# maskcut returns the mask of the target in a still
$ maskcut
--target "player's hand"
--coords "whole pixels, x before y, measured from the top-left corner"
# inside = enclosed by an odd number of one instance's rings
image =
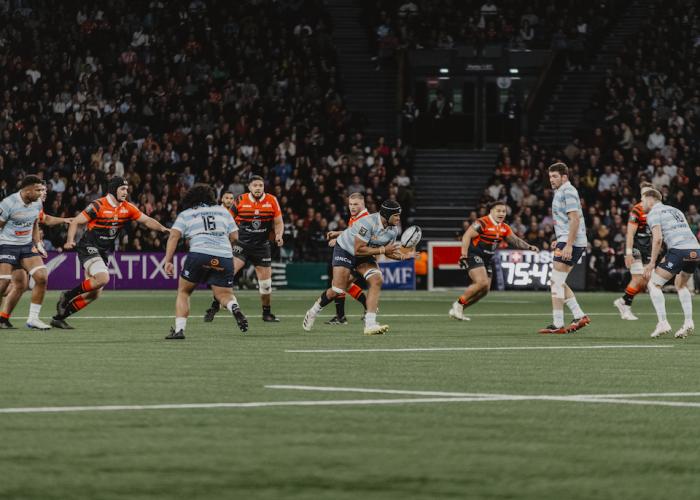
[[[539,247],[533,245],[529,245],[528,248],[528,250],[535,252],[539,252],[540,251]]]
[[[634,261],[634,256],[631,254],[627,255],[625,255],[624,262],[627,269],[630,269]]]
[[[330,231],[326,233],[326,239],[330,241],[334,240],[336,237],[336,232],[334,231]]]
[[[280,237],[276,237],[275,241],[278,247],[282,247],[284,243],[284,241],[283,236],[278,236]]]
[[[334,238],[329,240],[328,245],[330,247],[335,247],[336,245],[337,239]]]
[[[459,265],[461,269],[468,270],[469,266],[468,263],[468,256],[464,255],[462,255],[459,259]]]
[[[66,250],[70,250],[74,249],[76,245],[74,241],[67,241],[63,246],[64,249]]]
[[[161,230],[161,232],[169,235],[171,231],[171,229],[163,226]]]
[[[394,242],[384,246],[384,254],[388,256],[395,254],[400,248],[400,247],[399,243]]]
[[[644,269],[643,275],[646,280],[649,280],[654,269],[654,264],[650,262],[650,263],[645,266]]]
[[[48,256],[47,252],[42,242],[36,242],[34,246],[34,250],[38,253],[44,258],[47,258]]]
[[[171,262],[167,262],[164,267],[164,270],[167,276],[173,276],[174,274],[174,264]]]
[[[572,258],[573,247],[572,246],[567,244],[562,250],[561,255],[562,260],[566,261],[570,261]]]

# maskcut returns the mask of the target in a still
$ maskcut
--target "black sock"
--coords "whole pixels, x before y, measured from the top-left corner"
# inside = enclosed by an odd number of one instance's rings
[[[66,294],[65,295],[65,296],[68,301],[71,301],[81,294],[85,293],[85,292],[82,288],[82,283],[64,293]]]
[[[344,318],[345,316],[345,296],[337,296],[335,299],[336,312],[336,316],[339,318]]]
[[[626,305],[631,306],[634,298],[634,296],[627,293],[626,292],[623,296],[623,301],[624,301]]]
[[[331,302],[331,298],[330,300],[327,296],[327,294],[325,290],[321,295],[320,298],[320,305],[321,307],[325,307],[327,305]]]
[[[220,303],[216,300],[214,300],[209,308],[216,311],[219,311],[221,307]]]
[[[263,315],[270,315],[271,313],[271,306],[268,305],[268,306],[263,305],[262,307]]]
[[[365,310],[367,309],[366,294],[363,292],[361,292],[356,299],[357,301],[361,303]]]

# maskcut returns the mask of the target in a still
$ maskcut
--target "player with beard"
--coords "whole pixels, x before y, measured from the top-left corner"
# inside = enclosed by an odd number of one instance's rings
[[[231,206],[231,210],[239,229],[238,242],[233,246],[234,264],[234,273],[237,274],[245,265],[248,260],[254,265],[262,304],[262,319],[266,322],[275,322],[279,321],[271,311],[272,269],[270,235],[274,232],[274,241],[280,248],[283,244],[284,223],[279,202],[275,196],[265,192],[264,178],[254,174],[250,179],[248,186],[249,192],[240,195]],[[205,321],[211,321],[220,308],[220,303],[212,304],[205,314]]]
[[[52,326],[64,329],[73,329],[64,319],[85,307],[98,298],[102,290],[109,282],[108,257],[115,247],[115,242],[120,235],[122,228],[131,221],[135,221],[152,230],[168,234],[169,230],[157,221],[144,214],[134,205],[127,200],[129,192],[129,184],[123,177],[113,176],[108,184],[108,192],[105,196],[94,201],[69,224],[67,240],[64,246],[66,250],[77,249],[79,259],[85,271],[85,280],[72,289],[61,293],[56,307],[57,311],[51,322]],[[86,224],[87,228],[76,246],[75,239],[78,226]]]

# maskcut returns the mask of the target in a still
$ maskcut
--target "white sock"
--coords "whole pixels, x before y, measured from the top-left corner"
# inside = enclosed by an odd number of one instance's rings
[[[566,305],[573,315],[575,319],[579,319],[586,315],[582,310],[577,301],[575,297],[572,297],[564,301]]]
[[[667,320],[666,310],[665,305],[665,299],[662,292],[661,288],[655,285],[650,283],[648,287],[648,291],[654,307],[656,311],[659,323]]]
[[[376,320],[377,312],[373,313],[367,312],[365,316],[365,326],[367,327],[376,326],[377,324]]]
[[[553,323],[555,327],[559,328],[564,326],[564,313],[563,309],[559,310],[553,310]]]
[[[186,327],[187,318],[185,317],[176,317],[175,320],[175,332],[184,331]]]
[[[683,287],[677,291],[680,302],[684,313],[685,323],[693,323],[692,310],[692,296],[690,291],[687,287]]]
[[[40,311],[42,306],[41,304],[37,304],[31,303],[30,306],[28,318],[28,322],[33,320],[38,319]]]
[[[312,314],[315,315],[316,315],[321,312],[322,308],[319,301],[317,300],[314,304],[311,309]]]
[[[226,304],[226,308],[232,313],[234,309],[234,308],[238,308],[238,303],[236,299],[234,298],[233,298]]]

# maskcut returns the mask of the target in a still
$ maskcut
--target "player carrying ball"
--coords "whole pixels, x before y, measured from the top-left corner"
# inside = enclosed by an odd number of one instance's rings
[[[504,222],[507,211],[505,201],[496,201],[489,204],[489,215],[478,219],[465,233],[462,239],[462,253],[459,261],[460,267],[467,270],[471,283],[462,295],[453,304],[448,316],[458,320],[466,320],[470,319],[464,316],[464,308],[471,306],[487,295],[490,289],[492,277],[492,259],[500,243],[504,240],[512,247],[524,250],[540,251],[537,247],[529,244],[515,235],[509,225]]]

